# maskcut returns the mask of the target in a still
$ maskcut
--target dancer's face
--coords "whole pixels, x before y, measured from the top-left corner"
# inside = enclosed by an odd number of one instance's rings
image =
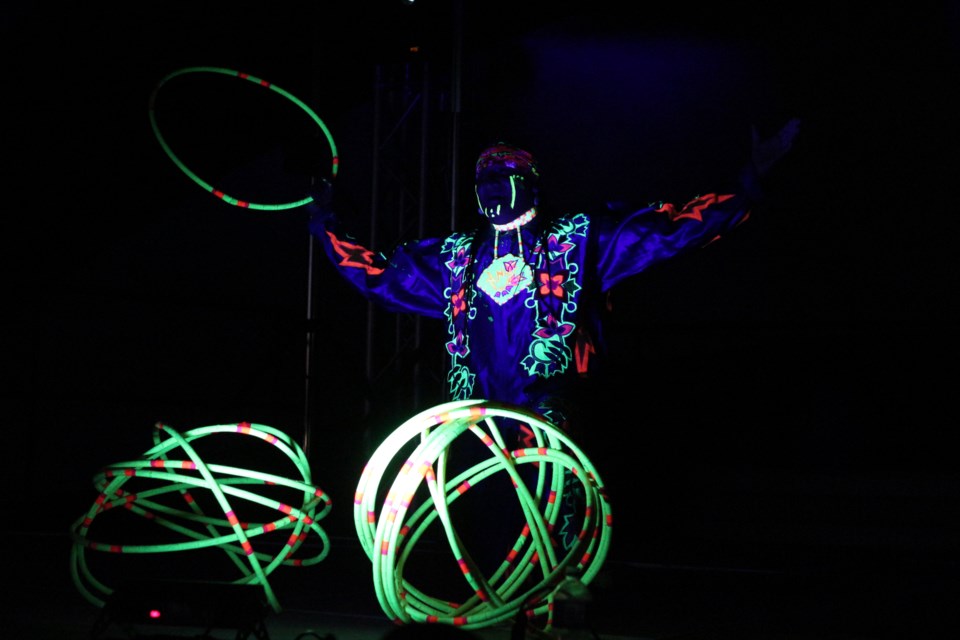
[[[494,224],[507,224],[537,205],[537,188],[533,177],[523,175],[512,168],[504,166],[494,166],[483,171],[477,179],[475,189],[480,212]]]

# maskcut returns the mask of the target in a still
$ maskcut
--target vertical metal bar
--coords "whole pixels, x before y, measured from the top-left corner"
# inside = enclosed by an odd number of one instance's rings
[[[313,347],[316,329],[314,318],[313,290],[314,252],[316,241],[312,234],[308,234],[308,256],[306,306],[306,338],[304,392],[304,412],[302,448],[309,460],[312,436],[312,406],[311,401],[312,389]]]
[[[424,237],[426,230],[427,200],[427,178],[429,163],[430,83],[428,62],[424,62],[422,66],[421,93],[420,162],[418,191],[419,195],[418,206],[418,237]],[[413,394],[414,410],[420,410],[423,394],[422,389],[424,385],[422,359],[422,317],[418,315],[415,317],[414,336],[414,390]]]
[[[373,122],[373,151],[371,173],[370,234],[371,250],[377,250],[378,245],[377,230],[377,217],[379,205],[379,179],[382,96],[382,66],[378,64],[375,68],[375,76]],[[365,417],[369,415],[372,409],[370,393],[374,376],[374,365],[373,361],[376,307],[372,301],[367,301],[367,320],[365,350],[365,374],[367,385],[364,395],[364,413]]]
[[[463,0],[455,0],[453,13],[454,17],[453,32],[454,32],[452,69],[451,78],[451,109],[452,113],[451,150],[451,179],[450,222],[450,231],[456,230],[458,225],[458,215],[457,206],[459,199],[459,159],[460,153],[459,126],[461,107],[461,81],[462,59],[463,21]]]

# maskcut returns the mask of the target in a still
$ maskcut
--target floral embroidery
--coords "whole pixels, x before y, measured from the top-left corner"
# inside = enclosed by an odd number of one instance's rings
[[[544,271],[538,272],[539,290],[539,294],[543,296],[551,295],[559,298],[563,298],[567,295],[563,285],[569,275],[567,272],[563,270],[557,273],[551,273]]]
[[[552,255],[557,255],[566,253],[576,245],[568,242],[564,242],[558,234],[551,234],[547,239],[547,250]]]
[[[566,370],[571,360],[572,352],[561,335],[556,334],[546,337],[538,337],[534,339],[529,348],[528,355],[523,358],[522,363],[529,374],[541,377],[549,377]]]
[[[581,285],[577,280],[585,254],[585,242],[590,219],[583,213],[554,221],[532,253],[534,265],[534,285],[523,289],[528,295],[523,301],[525,306],[536,310],[535,326],[531,330],[531,343],[521,364],[530,376],[548,377],[565,372],[574,360],[574,353],[566,338],[575,333],[577,327],[571,320],[576,313]],[[447,381],[451,399],[456,400],[471,398],[477,375],[470,370],[467,360],[470,354],[468,324],[477,315],[474,303],[477,291],[468,287],[466,281],[473,258],[471,249],[475,236],[473,232],[468,234],[454,234],[445,239],[440,255],[449,272],[449,284],[444,293],[449,302],[445,313],[450,340],[445,344],[452,361]]]
[[[458,400],[467,399],[472,391],[475,383],[476,374],[472,373],[464,364],[457,364],[452,367],[448,374],[447,379],[449,389],[454,400]]]
[[[453,355],[464,357],[467,353],[466,344],[466,340],[464,334],[458,331],[454,337],[454,339],[446,343],[447,352]]]
[[[450,300],[450,304],[453,316],[455,317],[466,310],[466,305],[465,294],[462,288],[452,294]]]
[[[533,339],[528,350],[528,355],[523,358],[522,365],[529,374],[544,377],[548,377],[565,372],[573,358],[573,353],[565,338],[576,330],[575,324],[566,320],[568,316],[572,317],[576,312],[578,295],[582,288],[575,277],[580,271],[580,264],[570,258],[573,252],[586,237],[590,219],[583,213],[558,220],[552,227],[546,238],[546,265],[538,264],[536,297],[537,325],[532,334]],[[583,250],[579,255],[582,262]]]
[[[544,325],[534,332],[534,335],[540,338],[548,339],[556,336],[565,337],[574,331],[575,327],[574,323],[559,323],[552,315],[548,314],[544,321]]]
[[[461,400],[471,397],[476,377],[462,362],[470,353],[467,322],[476,316],[476,308],[471,304],[477,292],[466,289],[465,280],[472,258],[469,250],[475,234],[454,234],[446,238],[441,249],[441,254],[450,273],[450,285],[444,292],[445,297],[450,301],[444,313],[447,319],[447,331],[451,338],[445,345],[451,359],[451,364],[447,379],[449,391],[453,400]]]

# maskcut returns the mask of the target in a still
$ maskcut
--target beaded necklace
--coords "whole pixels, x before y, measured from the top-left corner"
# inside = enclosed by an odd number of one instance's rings
[[[523,246],[520,228],[535,218],[536,214],[536,209],[532,208],[510,222],[501,225],[495,224],[491,224],[495,232],[494,247],[494,259],[498,259],[498,254],[499,236],[501,232],[509,231],[515,229],[517,230],[518,246],[521,253],[521,259],[523,259]]]
[[[536,216],[536,208],[532,208],[512,221],[503,225],[492,224],[495,232],[493,259],[480,275],[478,287],[497,304],[502,305],[532,284],[532,269],[526,262],[525,258],[521,228]],[[509,253],[501,257],[499,253],[499,236],[501,232],[507,232],[515,229],[517,233],[517,238],[519,257]]]

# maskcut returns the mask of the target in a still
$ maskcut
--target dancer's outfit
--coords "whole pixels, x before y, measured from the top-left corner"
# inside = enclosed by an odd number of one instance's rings
[[[736,194],[708,193],[679,206],[662,202],[622,216],[573,213],[548,220],[532,211],[504,225],[490,224],[476,230],[401,243],[385,254],[365,248],[350,236],[333,212],[313,216],[310,227],[336,268],[361,293],[385,309],[442,319],[446,326],[449,363],[447,385],[450,400],[477,398],[525,406],[561,425],[570,417],[564,409],[572,400],[578,379],[590,376],[603,358],[605,346],[602,331],[605,295],[616,283],[657,263],[720,238],[748,218],[754,199],[746,191]]]
[[[578,414],[580,385],[591,378],[603,359],[605,347],[602,328],[607,292],[620,281],[669,258],[709,244],[745,221],[760,195],[756,174],[748,167],[741,175],[741,188],[735,193],[706,193],[680,206],[661,202],[623,215],[574,213],[549,218],[538,211],[537,166],[530,153],[499,143],[481,153],[477,166],[477,192],[480,209],[490,222],[474,230],[401,243],[384,253],[365,248],[352,237],[329,207],[312,214],[309,230],[320,240],[332,264],[362,295],[390,311],[418,314],[442,320],[446,327],[448,400],[480,399],[524,406],[574,435],[592,418]],[[513,437],[522,443],[531,433],[520,424]]]

